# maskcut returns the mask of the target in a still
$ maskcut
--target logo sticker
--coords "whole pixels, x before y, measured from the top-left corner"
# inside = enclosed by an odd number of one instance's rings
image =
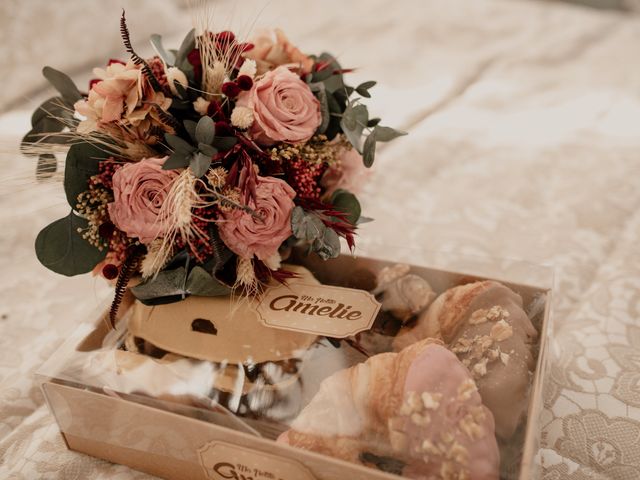
[[[278,286],[267,290],[257,306],[257,313],[264,324],[271,327],[338,338],[348,337],[371,328],[381,306],[372,294],[367,291],[333,286],[298,283]]]
[[[217,441],[206,444],[198,450],[200,462],[209,480],[316,480],[307,468],[294,460],[265,453]]]

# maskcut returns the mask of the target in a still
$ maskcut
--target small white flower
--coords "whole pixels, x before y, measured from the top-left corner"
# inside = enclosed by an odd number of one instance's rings
[[[246,75],[252,78],[256,75],[257,67],[255,60],[249,59],[245,59],[244,63],[243,63],[238,72],[238,76]]]
[[[174,81],[176,81],[186,88],[188,85],[188,81],[186,76],[181,70],[176,67],[169,67],[166,71],[166,75],[170,90],[171,90],[172,94],[178,96],[178,92],[175,86]]]
[[[253,110],[250,108],[242,106],[236,106],[232,112],[231,117],[231,121],[232,125],[236,127],[241,129],[245,129],[249,128],[252,124],[254,120]]]
[[[270,269],[275,271],[279,269],[280,269],[282,260],[280,254],[277,252],[271,256],[264,261],[265,265]]]
[[[198,113],[203,116],[207,115],[207,113],[210,102],[202,97],[198,97],[193,103],[194,110]]]

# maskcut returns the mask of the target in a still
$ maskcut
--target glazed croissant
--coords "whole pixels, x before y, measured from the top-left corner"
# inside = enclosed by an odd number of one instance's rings
[[[493,414],[496,425],[496,433],[505,440],[512,436],[519,424],[527,405],[527,395],[530,382],[530,373],[535,367],[531,344],[537,333],[522,307],[522,298],[506,286],[494,281],[480,281],[452,288],[441,294],[419,318],[414,328],[400,330],[394,341],[394,350],[398,351],[408,345],[426,338],[442,339],[449,349],[453,351],[473,375],[484,403]]]
[[[491,413],[483,406],[474,382],[468,372],[451,352],[432,340],[428,339],[412,345],[399,353],[383,353],[369,358],[366,362],[338,372],[324,380],[316,395],[291,425],[291,429],[281,435],[278,440],[294,446],[365,465],[374,465],[381,469],[415,479],[440,478],[498,479],[499,454],[494,432],[494,422]]]

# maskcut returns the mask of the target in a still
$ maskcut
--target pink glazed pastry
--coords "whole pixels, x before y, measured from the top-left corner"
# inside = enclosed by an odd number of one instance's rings
[[[414,327],[402,329],[394,340],[394,350],[398,351],[415,342],[427,338],[439,339],[452,351],[469,370],[477,385],[484,404],[492,411],[496,425],[496,435],[505,440],[511,438],[520,424],[527,408],[530,384],[530,376],[536,364],[532,345],[538,333],[523,309],[523,300],[519,295],[501,283],[493,281],[480,281],[454,287],[441,294],[418,319]]]
[[[363,465],[371,466],[412,479],[462,479],[479,480],[498,479],[499,453],[494,431],[494,421],[491,412],[483,405],[475,384],[468,371],[449,350],[431,340],[425,340],[405,348],[399,353],[383,353],[369,358],[366,362],[336,373],[323,381],[317,394],[291,425],[291,429],[281,435],[278,440],[288,444]]]

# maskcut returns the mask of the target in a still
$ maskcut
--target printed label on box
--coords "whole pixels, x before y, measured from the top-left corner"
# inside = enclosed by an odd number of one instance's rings
[[[207,444],[198,450],[200,462],[209,480],[316,480],[306,467],[294,460],[265,453],[218,441],[214,441]]]
[[[262,322],[267,326],[294,331],[339,338],[351,336],[371,328],[381,306],[372,294],[367,291],[333,286],[298,283],[289,284],[271,288],[267,290],[257,306],[257,312]]]

